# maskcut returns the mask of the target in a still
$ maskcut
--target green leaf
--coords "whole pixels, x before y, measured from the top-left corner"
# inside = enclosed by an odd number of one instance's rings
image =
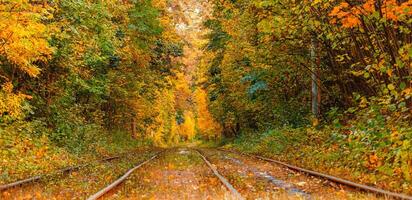
[[[412,48],[409,48],[409,57],[412,58]]]
[[[395,110],[396,112],[396,105],[392,104],[391,103],[388,107],[390,111],[394,112]]]
[[[406,107],[406,103],[405,102],[401,102],[400,104],[399,102],[398,108],[402,108]]]
[[[400,89],[403,90],[407,87],[406,86],[405,82],[401,82],[400,85]]]

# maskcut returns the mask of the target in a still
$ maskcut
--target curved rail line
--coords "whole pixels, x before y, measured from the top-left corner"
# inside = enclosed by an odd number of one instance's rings
[[[113,182],[109,185],[99,191],[88,198],[86,199],[89,200],[95,200],[101,197],[113,189],[128,178],[128,176],[137,169],[141,167],[157,157],[159,154],[163,152],[163,151],[156,153],[155,155],[143,162],[130,169],[122,176],[118,179]]]
[[[44,177],[52,175],[62,174],[78,170],[87,166],[91,165],[91,163],[96,162],[106,162],[118,159],[131,152],[127,152],[119,155],[106,158],[98,160],[91,161],[85,164],[84,164],[63,168],[48,174],[44,174],[38,175],[24,179],[20,180],[10,183],[2,185],[0,185],[0,191],[6,190],[11,188],[38,181]]]
[[[237,199],[242,200],[244,199],[240,193],[229,183],[227,179],[222,176],[217,170],[207,159],[200,151],[196,149],[195,151],[201,156],[204,161],[213,172],[215,176],[217,176],[219,179],[225,186],[236,198]]]
[[[244,155],[266,161],[278,164],[279,165],[286,167],[293,170],[303,172],[310,175],[326,179],[336,183],[349,186],[353,188],[365,191],[371,192],[376,194],[394,198],[398,199],[411,200],[412,200],[412,196],[409,196],[405,194],[398,193],[392,192],[385,190],[357,183],[340,178],[333,176],[306,169],[292,165],[279,161],[273,159],[267,158],[261,156],[245,153],[224,149],[219,148],[218,150],[225,152],[236,153],[234,154]]]

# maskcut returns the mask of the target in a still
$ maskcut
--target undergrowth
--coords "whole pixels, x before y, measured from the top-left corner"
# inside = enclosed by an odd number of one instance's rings
[[[133,139],[130,134],[121,131],[107,132],[100,129],[88,130],[85,134],[88,138],[83,137],[77,138],[70,138],[70,142],[68,142],[63,145],[55,142],[49,136],[54,135],[39,122],[23,123],[16,122],[7,126],[0,127],[0,164],[0,184],[6,183],[29,177],[34,175],[50,173],[58,169],[79,164],[133,150],[133,149],[151,146],[150,140],[143,140]]]
[[[245,132],[231,143],[225,145],[226,148],[233,148],[240,151],[261,155],[269,157],[302,167],[348,179],[353,181],[375,186],[394,191],[412,194],[412,181],[411,177],[412,171],[412,127],[399,123],[395,126],[388,126],[380,123],[378,118],[370,118],[367,120],[350,120],[351,125],[341,126],[326,126],[315,128],[311,127],[303,128],[282,128],[269,130],[263,133],[249,132]]]

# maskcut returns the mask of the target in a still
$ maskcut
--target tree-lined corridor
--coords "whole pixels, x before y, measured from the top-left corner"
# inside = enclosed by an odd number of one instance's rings
[[[287,0],[4,0],[0,2],[0,199],[77,199],[86,198],[124,176],[123,180],[100,198],[135,199],[260,199],[373,199],[399,197],[411,200],[412,190],[412,0],[317,0],[309,1]],[[366,189],[365,193],[325,177],[312,177],[297,168],[333,176],[366,186],[382,189],[393,194]],[[256,160],[257,155],[267,162]]]

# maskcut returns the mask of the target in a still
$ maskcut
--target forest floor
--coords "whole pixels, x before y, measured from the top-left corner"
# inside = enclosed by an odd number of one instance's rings
[[[229,190],[224,185],[208,166],[197,151],[191,148],[174,148],[163,151],[156,158],[139,168],[130,175],[127,180],[105,195],[102,199],[240,199]],[[220,175],[224,177],[243,198],[248,199],[381,199],[378,197],[357,191],[320,179],[308,176],[271,163],[245,156],[210,148],[205,148],[198,151],[207,158]],[[78,171],[48,179],[21,187],[0,192],[0,199],[84,199],[115,180],[134,165],[152,156],[157,150],[143,152],[136,152],[118,160],[92,165]]]

